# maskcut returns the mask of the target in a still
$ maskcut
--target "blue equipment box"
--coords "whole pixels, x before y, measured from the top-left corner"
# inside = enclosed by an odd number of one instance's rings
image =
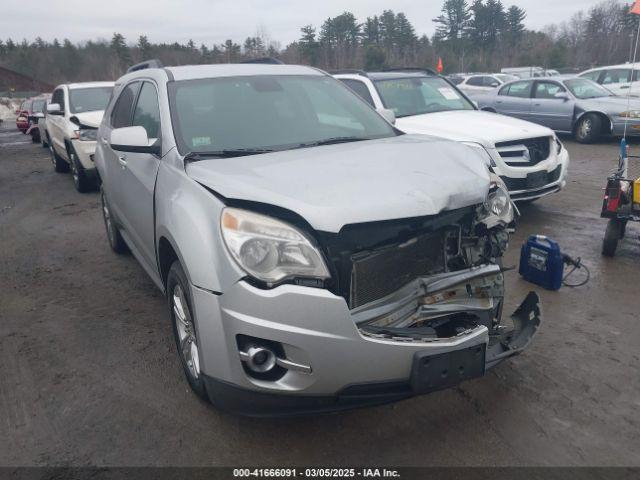
[[[519,270],[520,275],[526,280],[530,282],[541,286],[549,290],[558,290],[562,287],[564,266],[563,257],[558,243],[544,236],[536,235],[532,235],[522,247]]]

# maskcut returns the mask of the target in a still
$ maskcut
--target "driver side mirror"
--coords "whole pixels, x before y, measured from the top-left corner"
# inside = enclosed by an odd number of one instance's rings
[[[396,117],[394,112],[392,109],[378,108],[376,110],[386,121],[392,125],[395,125],[396,121]]]
[[[569,96],[568,93],[564,92],[559,92],[554,95],[554,98],[558,99],[562,99],[563,101],[567,101],[569,100]]]
[[[157,155],[161,155],[161,146],[155,142],[151,145],[146,129],[141,126],[133,126],[129,127],[124,127],[115,129],[111,131],[110,145],[113,150],[125,152],[138,153],[144,153]]]
[[[61,108],[60,104],[54,103],[52,103],[47,105],[47,113],[51,115],[64,115],[64,113]]]

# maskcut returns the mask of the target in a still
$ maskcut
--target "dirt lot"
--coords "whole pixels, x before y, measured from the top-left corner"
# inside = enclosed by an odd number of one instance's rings
[[[594,274],[589,286],[552,293],[539,289],[544,303],[544,325],[529,352],[495,369],[486,377],[453,389],[393,405],[328,416],[297,419],[246,419],[220,413],[191,394],[181,372],[174,348],[164,300],[133,257],[113,255],[106,242],[97,194],[77,194],[69,174],[54,174],[48,153],[6,124],[0,128],[0,433],[0,465],[287,465],[640,465],[640,333],[637,277],[640,254],[639,227],[632,226],[616,259],[606,260],[599,255],[605,222],[599,218],[603,182],[615,159],[616,143],[607,142],[594,146],[580,146],[566,139],[573,160],[568,189],[523,210],[524,217],[512,243],[507,264],[516,265],[520,244],[531,233],[542,233],[557,239],[568,253],[582,257]],[[512,272],[508,275],[509,313],[532,287]]]

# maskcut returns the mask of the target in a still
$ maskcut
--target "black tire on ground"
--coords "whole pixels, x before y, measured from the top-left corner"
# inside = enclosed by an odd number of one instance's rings
[[[94,191],[97,187],[95,179],[91,177],[87,176],[86,172],[82,166],[73,147],[74,146],[68,146],[68,154],[70,161],[70,166],[75,187],[78,192],[83,193]]]
[[[102,188],[100,194],[104,222],[108,241],[112,250],[120,255],[128,252],[128,248],[115,223],[110,210],[106,196]]]
[[[626,229],[628,221],[629,220],[623,220],[621,221],[620,230],[620,239],[624,239],[626,234]]]
[[[595,142],[602,134],[602,119],[596,114],[585,114],[579,121],[575,128],[575,138],[580,143],[587,144]]]
[[[199,356],[200,348],[196,333],[196,327],[188,281],[180,263],[176,260],[171,266],[167,278],[167,302],[179,359],[188,382],[192,390],[202,399],[208,400],[206,388],[199,365]],[[192,357],[194,342],[196,347],[196,355]]]
[[[69,164],[61,157],[56,153],[50,140],[48,138],[49,149],[52,163],[56,172],[60,173],[69,172]]]
[[[607,225],[603,242],[602,253],[604,256],[611,257],[615,256],[619,240],[620,240],[622,230],[621,226],[622,222],[617,219],[610,219]]]
[[[40,138],[35,135],[32,134],[31,137],[32,143],[40,143]]]
[[[45,133],[45,135],[41,137],[41,143],[43,148],[48,148],[49,145],[47,141],[47,133]]]

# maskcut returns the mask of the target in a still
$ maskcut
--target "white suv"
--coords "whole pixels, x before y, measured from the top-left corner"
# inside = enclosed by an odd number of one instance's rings
[[[60,85],[54,90],[51,101],[47,108],[47,112],[45,124],[45,141],[49,147],[53,164],[56,172],[66,172],[70,169],[72,173],[76,189],[81,192],[96,190],[98,183],[98,177],[93,158],[96,146],[97,130],[112,93],[114,82],[92,82]]]
[[[507,186],[514,201],[531,201],[559,191],[565,186],[570,156],[551,129],[525,121],[478,110],[474,103],[452,84],[442,77],[426,71],[414,71],[408,70],[370,73],[355,70],[333,74],[376,109],[390,109],[396,117],[395,126],[407,133],[431,135],[462,142],[481,151],[496,174],[500,176]]]

